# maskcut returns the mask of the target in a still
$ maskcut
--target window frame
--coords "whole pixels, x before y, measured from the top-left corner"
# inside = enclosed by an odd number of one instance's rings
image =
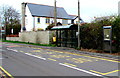
[[[46,24],[50,24],[50,18],[46,18],[45,21]]]

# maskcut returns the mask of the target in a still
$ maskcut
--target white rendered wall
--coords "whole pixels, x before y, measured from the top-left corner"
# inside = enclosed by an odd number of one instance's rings
[[[32,31],[33,27],[33,18],[27,5],[26,8],[26,14],[25,21],[26,31]]]
[[[35,29],[38,30],[36,29],[41,28],[45,30],[47,27],[48,26],[51,24],[52,24],[52,23],[54,20],[54,18],[48,18],[50,19],[50,23],[47,23],[46,22],[46,17],[35,17]],[[62,22],[63,19],[57,19],[57,22],[63,23]],[[67,25],[68,24],[68,20],[67,19],[65,24],[62,25]],[[40,23],[38,23],[37,19],[40,18]]]
[[[41,28],[45,30],[48,25],[46,24],[45,23],[46,18],[44,17],[35,17],[35,26],[36,30],[39,28]],[[38,23],[37,19],[40,18],[40,23]]]

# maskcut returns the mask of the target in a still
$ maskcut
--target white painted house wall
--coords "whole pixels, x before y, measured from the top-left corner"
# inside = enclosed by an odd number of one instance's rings
[[[52,24],[53,21],[54,21],[54,18],[47,18],[47,17],[35,17],[35,28],[37,30],[38,28],[41,28],[45,30],[47,28],[47,26],[49,26],[50,24]],[[57,19],[57,22],[59,22],[62,23],[63,21],[62,21],[63,19]],[[50,22],[49,23],[46,23],[46,19],[50,19]],[[40,23],[38,23],[38,18],[40,18]],[[66,21],[67,22],[67,21]],[[68,24],[68,23],[67,24]]]
[[[38,30],[36,29],[41,28],[45,30],[45,28],[49,25],[45,23],[45,19],[47,18],[44,17],[35,17],[35,29]],[[40,23],[38,23],[38,18],[40,18]]]
[[[26,31],[32,31],[33,27],[33,16],[32,16],[28,7],[27,5],[26,7],[26,11],[25,16],[26,14],[25,21]]]
[[[26,30],[28,31],[32,31],[35,26],[35,30],[38,30],[36,29],[41,28],[45,30],[45,28],[50,24],[46,24],[45,22],[46,18],[44,17],[34,17],[32,16],[30,11],[27,5],[26,8],[26,15],[25,20]],[[38,23],[37,19],[40,18],[40,23]]]
[[[48,26],[50,25],[48,24],[52,24],[52,22],[55,20],[52,18],[50,18],[50,23],[47,23],[46,22],[46,17],[32,17],[29,11],[25,10],[27,11],[26,14],[27,15],[26,20],[26,27],[27,31],[32,31],[35,25],[35,30],[38,30],[36,29],[41,28],[45,30],[47,27]],[[72,22],[71,21],[70,19],[69,23],[68,20],[61,19],[57,19],[57,22],[59,22],[63,24],[64,25],[69,25],[67,24]],[[38,23],[38,18],[40,18],[40,23]],[[34,22],[35,22],[35,23],[34,24]]]

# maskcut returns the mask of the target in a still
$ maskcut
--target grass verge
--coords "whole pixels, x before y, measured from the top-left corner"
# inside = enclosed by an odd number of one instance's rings
[[[15,41],[3,40],[2,41],[2,42],[6,42],[13,43],[18,43],[27,44],[40,46],[45,46],[52,47],[56,47],[56,45],[54,44],[39,44],[35,43],[25,42]]]

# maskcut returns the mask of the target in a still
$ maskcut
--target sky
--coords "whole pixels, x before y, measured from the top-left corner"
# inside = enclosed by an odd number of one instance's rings
[[[95,17],[100,17],[104,16],[117,15],[118,13],[118,3],[120,0],[80,0],[80,15],[82,19],[86,22],[90,22],[95,19],[93,18]],[[8,6],[6,5],[11,6],[17,10],[21,13],[21,3],[24,2],[34,3],[38,4],[42,4],[54,6],[54,0],[0,0],[0,6],[4,6],[2,5]],[[63,7],[66,11],[68,14],[73,15],[77,15],[78,13],[77,6],[78,8],[78,0],[56,0],[57,2],[57,6],[59,7]]]

